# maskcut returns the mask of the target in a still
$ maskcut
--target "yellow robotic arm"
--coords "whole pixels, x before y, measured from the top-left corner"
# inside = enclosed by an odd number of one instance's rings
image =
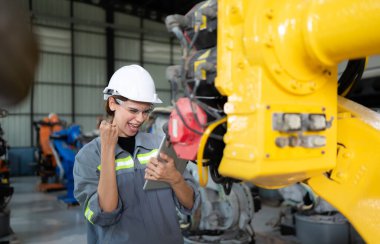
[[[367,242],[373,243],[380,239],[380,188],[377,183],[380,175],[380,154],[376,147],[380,144],[379,117],[365,108],[358,109],[358,105],[343,98],[338,98],[337,91],[338,63],[344,60],[360,58],[380,53],[380,1],[372,0],[326,0],[322,1],[282,0],[255,1],[249,0],[218,0],[217,75],[215,84],[220,93],[229,97],[224,107],[227,118],[227,132],[224,137],[226,145],[219,170],[222,175],[249,181],[266,188],[277,188],[301,181],[305,181],[322,197],[331,203],[347,217]]]
[[[380,154],[378,148],[380,141],[380,115],[364,107],[349,100],[339,97],[338,100],[338,120],[337,124],[338,146],[336,163],[336,167],[331,171],[329,177],[322,175],[310,178],[307,182],[316,192],[334,206],[347,217],[367,242],[372,243],[378,242],[380,235],[380,190],[378,186],[378,182],[380,178]]]

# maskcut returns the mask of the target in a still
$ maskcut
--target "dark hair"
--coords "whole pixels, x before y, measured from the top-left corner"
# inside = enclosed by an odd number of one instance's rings
[[[113,119],[115,112],[116,111],[112,111],[110,108],[109,103],[110,98],[113,97],[115,99],[119,99],[123,101],[127,101],[128,99],[122,96],[114,95],[116,96],[110,96],[107,100],[105,104],[105,110],[108,116],[112,117]]]

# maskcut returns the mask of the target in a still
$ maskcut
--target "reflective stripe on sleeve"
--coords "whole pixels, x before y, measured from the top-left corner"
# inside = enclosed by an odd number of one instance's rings
[[[134,166],[134,162],[131,156],[129,156],[125,158],[122,158],[115,160],[115,169],[116,171],[124,169],[133,168]],[[97,167],[100,172],[101,169],[101,165],[100,165]]]
[[[92,224],[93,224],[92,220],[91,220],[94,213],[93,212],[89,207],[89,203],[88,202],[86,209],[85,208],[85,212],[84,214],[87,220]]]
[[[138,154],[137,157],[141,164],[146,164],[148,163],[150,158],[153,157],[157,157],[158,151],[158,149],[155,149],[147,153],[142,154]]]

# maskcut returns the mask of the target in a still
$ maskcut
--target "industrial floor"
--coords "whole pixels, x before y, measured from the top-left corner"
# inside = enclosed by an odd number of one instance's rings
[[[56,244],[79,243],[86,243],[86,233],[83,215],[80,206],[69,206],[57,200],[57,196],[65,194],[65,191],[43,193],[36,190],[39,179],[38,177],[12,177],[11,184],[14,188],[14,193],[10,203],[11,215],[11,227],[14,233],[13,235],[5,238],[0,238],[0,243],[19,244],[17,243],[28,244]]]
[[[38,177],[13,177],[10,184],[14,187],[15,192],[11,200],[10,206],[11,210],[11,227],[14,233],[6,237],[0,238],[0,244],[10,243],[11,244],[55,244],[78,243],[86,243],[86,234],[84,219],[80,206],[69,206],[64,203],[57,200],[57,196],[65,194],[65,191],[55,192],[43,193],[36,190],[39,179]],[[256,244],[266,244],[299,243],[294,236],[283,237],[272,226],[279,212],[278,208],[264,205],[260,211],[255,214],[254,222],[254,226],[256,234]]]

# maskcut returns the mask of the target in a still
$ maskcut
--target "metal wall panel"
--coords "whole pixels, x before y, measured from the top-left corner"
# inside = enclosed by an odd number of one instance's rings
[[[105,23],[105,10],[95,6],[77,2],[73,2],[74,12],[74,18],[70,16],[70,1],[60,0],[20,0],[25,8],[29,8],[29,3],[32,3],[34,31],[39,38],[41,57],[34,90],[33,110],[31,110],[30,97],[16,105],[9,108],[11,115],[5,119],[12,122],[4,122],[3,127],[13,135],[12,142],[15,146],[29,146],[31,139],[30,123],[32,116],[35,121],[43,118],[53,111],[68,123],[72,122],[71,114],[74,112],[76,123],[81,125],[84,132],[95,129],[98,116],[104,115],[104,102],[102,98],[102,91],[108,82],[106,68],[106,46],[105,27],[114,26],[115,40],[115,69],[125,65],[143,62],[145,67],[152,75],[156,82],[157,91],[165,106],[170,104],[170,96],[169,85],[165,76],[166,68],[171,62],[170,36],[164,24],[148,20],[143,20],[144,30],[140,28],[141,18],[116,12],[114,14],[114,24]],[[173,57],[175,61],[180,59],[180,49],[177,42]],[[74,38],[74,58],[72,58],[72,33]],[[72,101],[75,101],[75,111],[72,110]],[[140,50],[144,50],[142,61]],[[74,75],[74,88],[71,87]],[[70,29],[72,25],[74,29],[73,34]],[[74,59],[74,71],[71,64]],[[18,120],[19,124],[13,122]]]
[[[155,82],[157,90],[158,89],[169,89],[169,83],[167,79],[166,78],[166,69],[168,65],[147,64],[146,64],[144,66],[146,70],[150,73],[153,78]]]
[[[104,25],[105,19],[105,12],[106,11],[101,8],[87,4],[82,3],[78,2],[74,2],[74,17],[77,22],[75,24],[74,28],[77,30],[89,31],[93,31],[103,33],[105,32]],[[99,26],[102,24],[103,26]]]
[[[102,114],[104,110],[103,90],[105,86],[101,88],[80,87],[76,87],[75,90],[75,98],[77,106],[76,107],[76,113],[79,114]]]
[[[104,118],[102,115],[104,114],[100,114],[98,117],[88,116],[82,116],[77,118],[77,120],[76,124],[78,124],[81,126],[81,130],[83,134],[93,133],[97,128],[98,120],[103,117]]]
[[[54,113],[58,115],[60,121],[64,122],[67,126],[68,125],[72,124],[71,116],[60,114],[58,113]],[[45,114],[37,115],[34,117],[34,121],[39,121],[49,116],[52,113],[43,113]]]
[[[70,26],[68,20],[63,20],[67,18],[68,17],[64,17],[64,19],[57,19],[57,18],[53,16],[49,16],[41,14],[37,14],[33,16],[33,23],[37,25],[50,27],[69,28]]]
[[[96,120],[97,114],[102,114],[102,91],[107,82],[106,59],[106,46],[105,27],[108,26],[105,22],[105,11],[98,7],[75,2],[74,7],[74,17],[77,21],[74,26],[74,55],[79,55],[74,57],[75,70],[74,74],[75,86],[74,98],[75,104],[75,123],[81,125],[82,132],[92,129],[96,124]]]
[[[40,50],[43,51],[49,52],[62,53],[67,54],[71,52],[71,35],[69,30],[58,29],[49,27],[37,26],[33,27],[33,31],[38,39],[39,45]]]
[[[75,82],[76,84],[85,85],[97,85],[102,86],[106,84],[107,83],[106,66],[106,60],[104,59],[96,59],[80,57],[75,57]]]
[[[32,0],[32,10],[34,14],[33,18],[33,22],[45,25],[54,26],[66,27],[70,26],[66,19],[70,16],[70,1],[54,0]]]
[[[144,20],[143,24],[145,33],[144,37],[150,40],[162,41],[169,42],[170,36],[170,34],[167,29],[164,23],[162,21],[162,23],[150,20]]]
[[[31,128],[30,121],[30,117],[27,115],[20,115],[16,116],[10,116],[0,119],[0,122],[2,127],[4,131],[4,138],[7,142],[10,147],[30,146]]]
[[[58,115],[62,113],[67,114],[71,114],[71,104],[72,100],[71,95],[71,86],[56,86],[40,84],[35,84],[34,93],[34,113],[44,113],[48,114],[53,112],[58,114]]]
[[[134,60],[138,61],[140,58],[140,40],[127,38],[115,37],[115,58],[120,59],[130,60]]]
[[[141,28],[140,27],[140,18],[138,17],[133,16],[116,12],[114,15],[114,22],[116,26],[120,27],[121,28],[115,30],[115,35],[125,35],[129,37],[133,37],[138,38],[140,37]]]
[[[75,42],[74,45],[75,51],[74,49],[75,54],[86,55],[91,55],[105,58],[106,56],[106,42],[105,37],[104,35],[88,33],[79,32],[75,32],[74,37]]]
[[[171,102],[170,91],[158,90],[157,93],[159,97],[163,102],[162,104],[155,104],[155,107],[159,107],[172,105],[171,104]]]
[[[144,62],[154,62],[158,63],[169,64],[170,62],[170,42],[164,43],[144,40],[143,45],[144,45],[143,49],[144,51],[143,56]]]
[[[29,93],[23,100],[18,102],[17,104],[5,106],[1,106],[1,108],[3,108],[7,110],[11,115],[9,116],[13,116],[12,114],[17,114],[24,113],[22,114],[29,113],[30,113],[30,109],[31,93]]]
[[[41,82],[64,83],[71,84],[71,57],[69,56],[56,54],[46,53],[40,53],[40,61],[39,66],[36,77],[36,80]]]
[[[164,22],[160,23],[162,22],[153,21],[153,20],[144,19],[144,30],[145,30],[149,32],[151,31],[156,32],[154,31],[163,32],[165,36],[165,34],[168,33],[167,30],[166,26],[165,26]],[[168,34],[167,35],[168,37]]]
[[[144,66],[146,70],[150,73],[155,82],[157,92],[160,97],[163,101],[164,103],[161,105],[169,105],[170,103],[170,94],[169,83],[167,79],[166,78],[166,71],[167,65],[146,64]]]
[[[115,61],[115,70],[116,70],[122,67],[122,66],[134,64],[139,64],[139,62],[135,62],[119,61]],[[108,82],[107,83],[108,85]]]
[[[144,34],[144,39],[146,40],[158,42],[170,42],[170,36],[164,32],[160,32],[156,31],[157,32],[147,32],[147,34]]]
[[[46,14],[56,16],[70,16],[70,1],[54,0],[32,0],[32,4],[33,10],[34,11],[41,14]]]

